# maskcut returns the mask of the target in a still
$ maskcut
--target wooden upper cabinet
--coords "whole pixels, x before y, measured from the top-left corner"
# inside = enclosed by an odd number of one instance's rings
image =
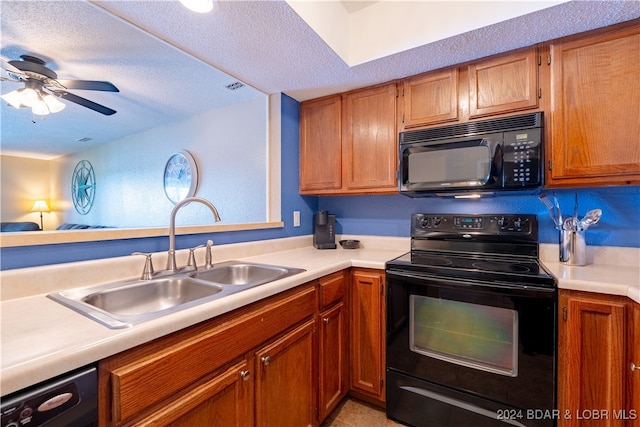
[[[469,88],[469,118],[475,118],[490,115],[506,113],[529,109],[538,108],[538,69],[537,52],[535,48],[510,53],[467,65]]]
[[[374,87],[301,103],[300,142],[300,194],[349,194],[392,193],[397,192],[397,181],[396,174],[397,164],[396,87],[395,83]]]
[[[397,155],[398,157],[396,122],[396,84],[388,85],[347,93],[344,98],[344,123],[345,127],[343,135],[343,174],[346,190],[362,190],[366,192],[374,192],[397,191]]]
[[[300,159],[299,163],[300,175],[300,193],[313,193],[319,190],[339,190],[342,186],[342,106],[341,95],[301,103],[300,132]]]
[[[458,120],[458,68],[423,74],[403,81],[403,89],[404,115],[403,119],[404,127],[408,128],[448,122]]]
[[[597,32],[590,35],[567,38],[551,43],[551,149],[546,152],[551,155],[550,171],[547,175],[547,185],[552,186],[619,185],[640,183],[640,30],[639,19],[621,26]]]

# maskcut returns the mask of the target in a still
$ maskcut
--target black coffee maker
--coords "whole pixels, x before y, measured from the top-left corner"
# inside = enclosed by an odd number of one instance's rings
[[[319,249],[336,249],[335,236],[335,215],[329,213],[325,210],[315,212],[313,222],[314,226],[313,239],[313,245]]]

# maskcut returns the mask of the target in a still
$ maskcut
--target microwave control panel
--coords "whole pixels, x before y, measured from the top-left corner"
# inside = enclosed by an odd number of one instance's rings
[[[538,186],[542,184],[542,128],[531,128],[517,131],[504,132],[503,161],[503,187],[525,187]]]

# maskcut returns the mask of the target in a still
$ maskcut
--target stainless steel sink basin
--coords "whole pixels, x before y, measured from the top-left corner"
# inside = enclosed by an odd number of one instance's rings
[[[221,295],[225,291],[222,287],[209,283],[195,280],[184,275],[175,277],[171,276],[147,281],[128,281],[52,293],[48,297],[69,307],[111,328],[121,328],[152,319],[214,299]]]
[[[82,314],[111,328],[122,328],[159,317],[200,304],[227,296],[255,286],[267,283],[305,271],[306,270],[268,265],[231,261],[218,264],[207,270],[174,274],[150,280],[131,280],[52,293],[48,297]]]
[[[168,278],[139,283],[133,285],[107,290],[92,293],[82,298],[83,302],[115,315],[134,316],[166,310],[173,307],[216,294],[222,291],[221,287],[202,283],[188,278]]]
[[[212,269],[200,271],[191,274],[191,277],[221,285],[229,285],[250,287],[266,283],[302,272],[305,270],[276,266],[251,263],[244,263],[232,261],[215,265]]]

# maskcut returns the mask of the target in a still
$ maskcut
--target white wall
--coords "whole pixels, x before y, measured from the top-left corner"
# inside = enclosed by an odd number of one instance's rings
[[[0,160],[0,180],[2,187],[0,194],[0,217],[3,222],[28,221],[40,224],[40,214],[36,212],[30,212],[34,202],[38,200],[45,200],[53,210],[57,207],[50,200],[49,160],[31,159],[13,156],[1,155]],[[50,213],[43,213],[44,230],[53,230],[57,225],[57,215],[55,211]]]
[[[263,98],[208,112],[179,123],[168,125],[124,138],[96,148],[52,161],[53,180],[60,181],[61,192],[54,195],[62,214],[61,222],[124,227],[167,226],[173,205],[164,194],[163,175],[166,162],[173,153],[185,149],[195,157],[200,175],[200,182],[196,195],[210,200],[217,208],[224,224],[267,221],[267,152],[268,128],[267,99]],[[96,195],[92,209],[84,216],[74,210],[70,192],[72,171],[79,160],[87,160],[93,165],[96,181]],[[176,225],[212,224],[212,214],[203,205],[191,204],[182,209],[177,217]]]

